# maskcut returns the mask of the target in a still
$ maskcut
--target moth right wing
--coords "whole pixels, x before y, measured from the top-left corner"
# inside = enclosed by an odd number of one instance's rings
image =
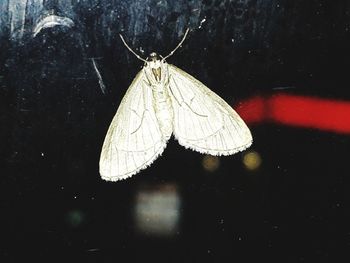
[[[214,155],[230,155],[242,151],[247,148],[252,144],[252,137],[249,129],[237,113],[220,97],[208,88],[202,83],[184,71],[172,65],[169,65],[169,86],[174,113],[174,134],[179,143],[187,148],[203,153]]]
[[[155,113],[153,102],[152,90],[145,76],[144,70],[141,70],[135,78],[130,86],[121,102],[116,114],[111,123],[105,138],[101,153],[99,165],[100,174],[103,179],[110,181],[116,181],[130,177],[151,164],[163,151],[166,146],[167,141],[163,138]]]

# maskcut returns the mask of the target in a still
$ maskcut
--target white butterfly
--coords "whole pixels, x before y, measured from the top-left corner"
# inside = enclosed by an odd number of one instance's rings
[[[176,48],[167,56],[163,58],[154,53],[146,60],[137,55],[126,43],[122,36],[120,36],[126,47],[141,60],[145,62],[143,69],[136,76],[126,93],[111,123],[103,144],[100,160],[100,173],[102,178],[109,181],[116,181],[130,177],[151,164],[163,152],[172,133],[181,145],[201,153],[213,155],[230,155],[244,150],[252,144],[252,137],[250,131],[244,122],[234,110],[220,97],[195,78],[173,65],[168,64],[165,59],[172,55],[181,45],[185,39],[188,32],[188,28],[183,38]]]

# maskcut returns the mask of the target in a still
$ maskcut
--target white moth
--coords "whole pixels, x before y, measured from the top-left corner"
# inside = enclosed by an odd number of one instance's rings
[[[116,181],[130,177],[151,164],[163,152],[170,137],[173,133],[180,145],[202,153],[213,155],[231,155],[247,148],[252,144],[252,137],[250,131],[244,122],[234,110],[220,97],[195,78],[173,65],[168,64],[165,60],[172,55],[181,45],[185,39],[188,32],[188,28],[183,39],[169,55],[163,58],[152,52],[147,60],[140,57],[126,44],[124,38],[120,35],[123,42],[128,49],[141,60],[145,62],[144,66],[135,78],[126,93],[111,123],[104,141],[100,158],[100,173],[102,178],[109,181]]]

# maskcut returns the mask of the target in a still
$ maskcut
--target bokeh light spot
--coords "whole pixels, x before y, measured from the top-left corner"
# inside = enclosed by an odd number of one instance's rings
[[[142,234],[161,237],[172,236],[178,233],[180,216],[181,199],[177,189],[177,184],[166,183],[168,184],[154,185],[145,185],[137,192],[136,201],[134,209],[135,222],[137,231]]]
[[[202,161],[202,165],[205,170],[209,172],[213,172],[217,170],[218,169],[220,165],[220,161],[219,157],[215,156],[207,155],[205,156],[204,156]]]
[[[243,155],[243,163],[246,169],[252,171],[253,171],[257,169],[261,166],[262,161],[261,157],[259,153],[255,151],[249,151]]]
[[[86,217],[84,212],[80,211],[82,210],[74,209],[76,210],[72,210],[67,213],[65,218],[67,223],[72,227],[78,227],[83,223],[84,223]]]

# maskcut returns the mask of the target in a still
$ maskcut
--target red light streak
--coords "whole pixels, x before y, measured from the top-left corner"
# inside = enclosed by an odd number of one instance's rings
[[[281,93],[267,97],[258,96],[241,102],[236,108],[241,117],[248,123],[259,123],[267,121],[287,125],[299,127],[310,128],[340,133],[350,133],[350,102],[343,101],[332,99],[324,99],[312,97],[291,95]]]

